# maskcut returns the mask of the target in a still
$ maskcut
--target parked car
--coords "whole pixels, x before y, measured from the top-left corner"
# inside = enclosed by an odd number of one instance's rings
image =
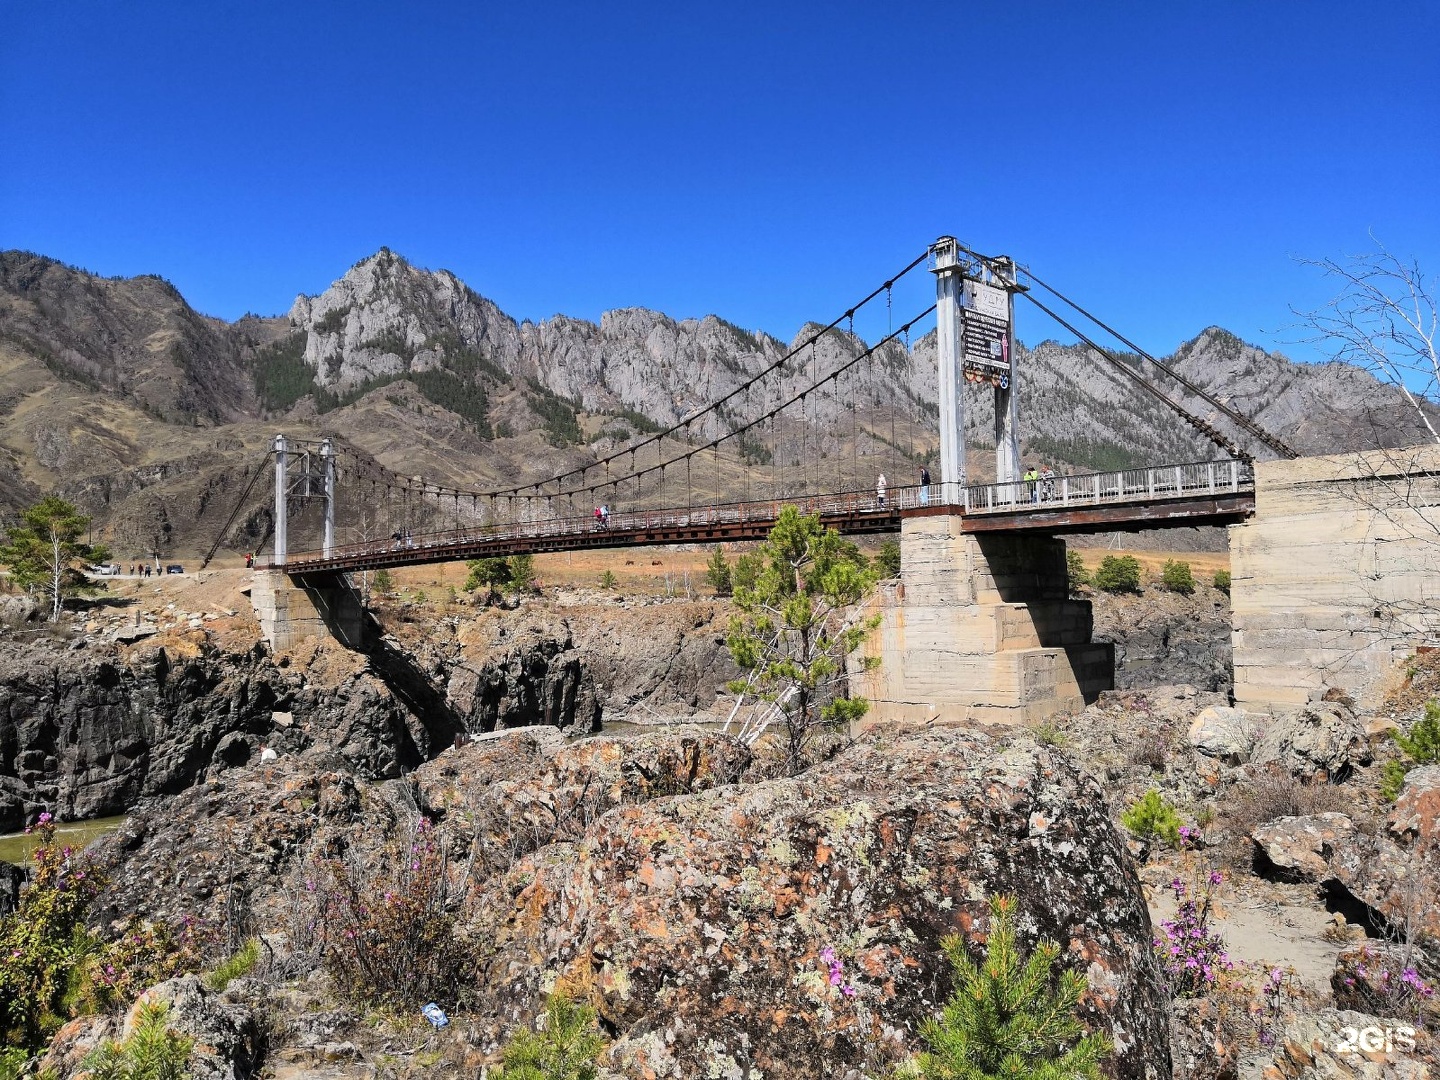
[[[87,570],[90,574],[98,576],[117,576],[121,574],[121,567],[117,564],[98,564],[87,567]]]
[[[170,564],[166,566],[166,574],[183,574],[186,572],[182,564]]]

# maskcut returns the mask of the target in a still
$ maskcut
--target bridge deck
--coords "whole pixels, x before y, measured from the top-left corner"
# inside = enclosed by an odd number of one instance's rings
[[[873,491],[684,508],[656,509],[612,513],[607,527],[599,528],[592,517],[552,517],[474,526],[399,540],[388,539],[290,555],[282,567],[293,576],[332,574],[500,556],[606,548],[694,543],[709,544],[765,538],[785,505],[795,505],[805,513],[818,513],[824,523],[850,535],[898,531],[905,516],[956,514],[965,533],[1036,531],[1052,534],[1236,523],[1254,512],[1253,481],[1238,462],[1211,462],[1143,470],[1056,478],[1048,482],[972,486],[963,490],[963,502],[944,506],[924,500],[919,487],[891,488],[885,506],[880,506]]]

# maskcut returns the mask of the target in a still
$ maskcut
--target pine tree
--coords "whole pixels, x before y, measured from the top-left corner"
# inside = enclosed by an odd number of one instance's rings
[[[598,1075],[597,1058],[605,1042],[595,1027],[595,1011],[590,1007],[573,1003],[557,993],[549,999],[540,1031],[523,1029],[514,1036],[503,1052],[501,1080],[593,1080]]]
[[[794,505],[783,508],[767,539],[755,551],[738,559],[732,573],[735,614],[730,621],[727,645],[735,664],[749,676],[728,684],[733,693],[754,693],[757,698],[774,704],[785,727],[786,766],[793,775],[805,767],[808,742],[817,731],[826,726],[844,724],[863,716],[869,705],[864,698],[849,696],[846,658],[858,649],[879,618],[858,618],[853,611],[876,581],[875,571],[854,544],[822,524],[818,514],[804,516]]]
[[[167,1027],[169,1007],[163,1003],[141,1004],[133,1033],[121,1043],[106,1039],[86,1060],[85,1066],[93,1080],[184,1080],[191,1075],[187,1067],[195,1043],[193,1039],[181,1035]]]
[[[83,542],[90,520],[69,503],[53,495],[46,497],[22,514],[22,523],[10,529],[4,545],[0,547],[0,562],[9,568],[12,581],[23,589],[37,591],[51,602],[51,621],[58,620],[65,598],[93,593],[100,588],[88,579],[81,568],[87,563],[109,561],[109,551],[102,546]]]
[[[920,1033],[930,1047],[915,1063],[921,1078],[935,1080],[1100,1080],[1099,1062],[1112,1050],[1110,1040],[1102,1033],[1086,1034],[1074,1011],[1087,986],[1084,975],[1067,971],[1055,979],[1052,971],[1061,950],[1055,942],[1043,939],[1027,959],[1020,954],[1015,941],[1014,898],[998,897],[991,901],[991,926],[983,965],[974,963],[961,936],[950,936],[943,944],[954,973],[955,988],[939,1019],[927,1020]]]
[[[718,545],[713,549],[711,558],[707,564],[706,575],[707,583],[714,589],[717,596],[722,597],[728,597],[732,595],[733,589],[731,569],[721,547]]]

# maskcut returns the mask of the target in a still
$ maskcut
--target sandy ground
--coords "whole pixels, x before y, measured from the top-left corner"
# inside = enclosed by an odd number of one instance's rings
[[[1328,992],[1338,953],[1345,945],[1322,936],[1333,921],[1315,894],[1314,885],[1284,885],[1246,878],[1239,887],[1244,893],[1237,895],[1237,886],[1228,886],[1209,924],[1222,938],[1232,960],[1259,969],[1281,968],[1292,970],[1305,988],[1321,993]],[[1158,879],[1170,877],[1162,866],[1153,865],[1145,868],[1146,894],[1153,924],[1173,917],[1177,908],[1173,895]]]

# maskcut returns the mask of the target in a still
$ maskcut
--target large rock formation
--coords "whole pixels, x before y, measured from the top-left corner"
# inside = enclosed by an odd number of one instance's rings
[[[413,786],[354,787],[310,757],[232,770],[160,807],[138,814],[108,848],[119,861],[108,903],[115,910],[218,915],[243,895],[256,926],[280,929],[316,877],[314,857],[346,851],[347,865],[382,865],[386,837],[407,837],[417,809],[437,820],[451,852],[469,867],[461,934],[480,948],[465,1011],[481,1050],[491,1055],[509,1030],[533,1016],[557,985],[593,1003],[612,1041],[605,1060],[617,1075],[855,1077],[915,1049],[918,1021],[936,1012],[950,985],[939,939],[958,931],[980,948],[988,896],[1015,894],[1026,943],[1043,934],[1062,943],[1062,962],[1088,975],[1083,1018],[1113,1035],[1118,1050],[1108,1071],[1119,1078],[1169,1077],[1168,1004],[1155,967],[1146,905],[1099,788],[1061,755],[1026,742],[1004,743],[957,731],[872,735],[795,778],[762,780],[742,747],[699,733],[568,742],[556,733],[529,729],[492,736],[448,752],[416,771]],[[829,982],[820,954],[829,947],[841,960],[853,997]]]

